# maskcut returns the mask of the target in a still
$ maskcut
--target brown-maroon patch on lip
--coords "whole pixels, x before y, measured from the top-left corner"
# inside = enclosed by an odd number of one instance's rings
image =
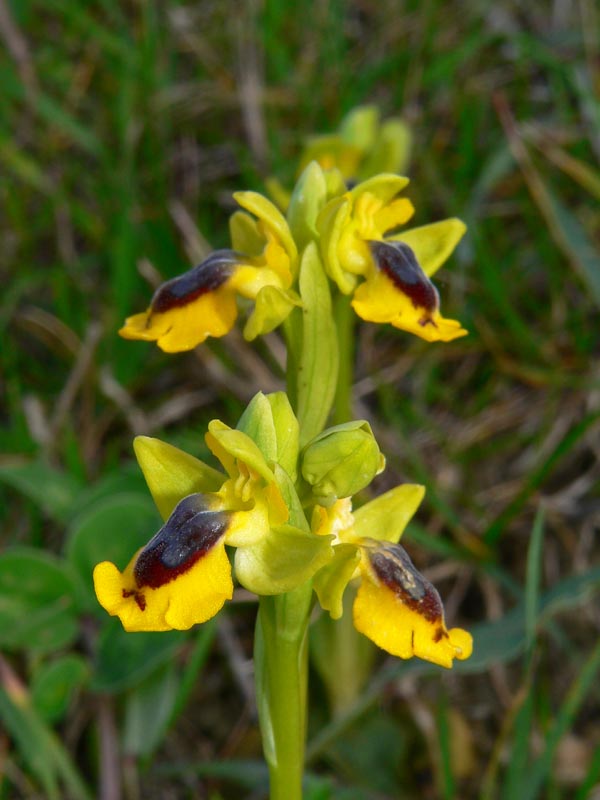
[[[230,516],[228,512],[211,511],[204,495],[196,494],[183,499],[177,506],[167,521],[141,552],[136,561],[133,572],[136,583],[139,588],[146,586],[156,589],[189,570],[195,563],[212,549],[227,531]]]
[[[155,293],[151,303],[151,309],[155,312],[164,312],[170,309],[187,305],[202,295],[219,288],[231,277],[233,270],[240,262],[243,256],[235,251],[224,249],[215,251],[203,262],[185,273],[170,280],[163,284]]]
[[[443,638],[449,638],[448,634],[440,625],[436,631],[432,640],[436,643],[438,643]]]
[[[136,590],[128,590],[122,589],[122,595],[125,599],[133,596],[136,603],[142,612],[145,611],[146,606],[146,602],[145,597],[142,593]]]
[[[439,594],[433,585],[422,576],[414,566],[409,556],[400,544],[381,544],[377,549],[367,551],[371,565],[378,579],[394,592],[398,598],[410,608],[418,612],[429,622],[441,622],[443,618],[443,608]]]
[[[370,241],[369,245],[378,268],[385,273],[399,290],[408,296],[415,308],[422,308],[429,312],[436,310],[439,305],[439,298],[436,288],[425,274],[420,266],[412,249],[403,242],[388,242]]]

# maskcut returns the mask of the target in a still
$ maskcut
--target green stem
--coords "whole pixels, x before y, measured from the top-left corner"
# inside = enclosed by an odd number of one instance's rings
[[[302,800],[302,783],[304,762],[308,668],[308,628],[312,599],[312,582],[285,594],[260,598],[255,640],[255,665],[258,709],[265,758],[270,768],[270,800]],[[302,309],[293,311],[283,328],[288,349],[287,389],[300,425],[299,438],[301,447],[321,432],[328,419],[335,393],[338,370],[338,343],[332,312],[330,289],[316,244],[310,241],[300,258],[299,281]],[[289,524],[308,530],[308,525],[299,502],[297,509],[290,508]]]
[[[255,640],[255,653],[257,698],[264,753],[269,767],[271,800],[302,800],[302,788],[306,727],[308,623],[312,598],[312,585],[308,583],[284,595],[260,598]]]
[[[352,390],[354,374],[354,333],[355,313],[351,306],[349,296],[338,293],[333,300],[333,311],[339,347],[339,370],[333,410],[333,424],[340,424],[353,419],[352,406]]]

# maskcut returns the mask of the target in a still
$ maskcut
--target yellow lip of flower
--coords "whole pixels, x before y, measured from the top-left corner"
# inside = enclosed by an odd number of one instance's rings
[[[129,317],[118,333],[126,339],[153,341],[165,352],[178,352],[192,349],[209,337],[222,337],[231,330],[237,317],[236,293],[254,300],[264,286],[282,287],[280,273],[286,266],[282,263],[281,248],[272,241],[266,248],[267,257],[273,261],[272,268],[242,254],[233,250],[217,250],[198,266],[164,283],[155,293],[149,307],[145,312]]]
[[[226,536],[236,514],[222,510],[217,496],[193,494],[180,501],[167,521],[147,545],[136,554],[122,573],[111,562],[102,562],[94,569],[94,584],[98,600],[108,613],[119,617],[126,631],[157,631],[175,629],[185,630],[214,616],[233,592],[230,564],[225,549]]]
[[[416,570],[403,546],[396,544],[364,541],[360,566],[362,578],[355,601],[353,611],[355,627],[379,646],[395,656],[406,659],[416,656],[450,669],[454,659],[464,660],[470,657],[472,650],[472,636],[461,628],[446,629],[442,603],[436,588]]]
[[[366,279],[355,291],[352,305],[358,316],[367,321],[391,324],[395,327],[408,331],[428,341],[449,341],[467,334],[459,322],[442,317],[439,308],[439,293],[419,264],[411,247],[403,241],[370,241],[369,246],[371,251],[373,267]]]
[[[406,659],[416,656],[450,669],[454,658],[467,659],[472,652],[472,639],[469,633],[459,628],[448,630],[445,625],[443,607],[438,592],[415,568],[405,550],[397,542],[423,496],[423,486],[404,484],[382,495],[352,513],[350,498],[338,501],[329,508],[315,507],[312,520],[313,528],[317,534],[334,536],[334,557],[315,577],[314,586],[322,606],[336,620],[343,614],[343,594],[349,582],[357,578],[360,582],[353,608],[354,626],[380,647],[393,655]]]

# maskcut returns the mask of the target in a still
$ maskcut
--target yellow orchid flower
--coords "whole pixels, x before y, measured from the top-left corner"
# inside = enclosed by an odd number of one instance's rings
[[[140,437],[136,440],[136,454],[159,509],[169,518],[147,545],[135,554],[122,573],[112,562],[102,562],[94,569],[94,585],[99,602],[109,614],[118,616],[127,631],[156,631],[174,629],[186,629],[215,615],[233,592],[232,569],[224,545],[240,548],[251,547],[267,536],[271,528],[281,525],[287,520],[288,512],[271,472],[254,443],[243,433],[231,429],[215,420],[210,424],[207,442],[227,470],[229,477],[207,467],[189,455],[158,440]],[[190,493],[178,500],[179,491],[186,493],[193,487],[214,485],[220,475],[221,485],[218,491]],[[229,435],[229,442],[222,443],[223,435]],[[237,455],[231,454],[232,444],[237,448]]]
[[[119,332],[126,339],[153,341],[165,352],[178,352],[192,349],[210,337],[222,337],[231,330],[237,317],[236,295],[255,301],[255,309],[248,321],[244,334],[249,340],[276,327],[299,301],[290,289],[297,260],[297,250],[284,217],[270,201],[255,192],[240,192],[235,195],[238,204],[256,216],[256,221],[250,214],[244,214],[246,234],[243,238],[248,248],[217,250],[199,265],[159,286],[147,311],[128,317]]]
[[[213,617],[233,594],[232,568],[224,546],[235,548],[234,567],[236,578],[246,588],[261,595],[276,594],[289,591],[312,577],[333,556],[329,539],[287,524],[289,512],[275,475],[256,444],[248,435],[213,419],[205,438],[207,445],[225,469],[225,473],[214,470],[188,454],[157,439],[138,436],[134,443],[136,455],[156,504],[166,522],[147,544],[137,552],[122,572],[112,562],[102,562],[94,568],[94,582],[97,598],[108,613],[119,618],[127,631],[156,631],[187,628]]]
[[[360,581],[353,607],[354,627],[380,647],[395,656],[406,659],[416,656],[450,669],[455,658],[462,660],[468,658],[472,651],[472,637],[468,632],[458,628],[447,629],[441,600],[437,591],[416,569],[403,547],[397,543],[406,525],[422,499],[425,490],[420,486],[407,484],[398,487],[353,512],[350,498],[340,499],[329,508],[316,506],[313,518],[314,532],[334,536],[334,559],[315,576],[315,589],[322,606],[335,620],[342,615],[342,596],[347,585],[353,578]]]
[[[459,322],[444,318],[440,312],[439,295],[430,278],[450,255],[466,230],[465,226],[459,219],[450,219],[398,233],[394,232],[412,217],[414,209],[409,199],[398,195],[408,184],[406,177],[382,174],[361,183],[345,194],[330,201],[320,213],[317,223],[321,236],[321,248],[326,270],[343,294],[353,294],[352,305],[357,314],[366,321],[389,323],[429,341],[449,341],[467,334]]]
[[[336,168],[341,172],[345,180],[349,181],[365,179],[381,172],[401,172],[405,169],[409,159],[411,136],[409,128],[401,119],[394,117],[382,121],[377,106],[364,105],[352,109],[343,119],[337,132],[329,134],[311,136],[307,141],[300,160],[299,173],[314,159],[324,170]]]

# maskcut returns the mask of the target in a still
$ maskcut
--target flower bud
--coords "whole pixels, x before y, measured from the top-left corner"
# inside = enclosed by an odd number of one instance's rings
[[[364,488],[384,469],[385,460],[380,451],[369,424],[365,421],[354,421],[327,429],[311,441],[304,450],[301,467],[303,478],[311,485],[313,493],[321,505],[329,505],[338,498],[350,497]]]

